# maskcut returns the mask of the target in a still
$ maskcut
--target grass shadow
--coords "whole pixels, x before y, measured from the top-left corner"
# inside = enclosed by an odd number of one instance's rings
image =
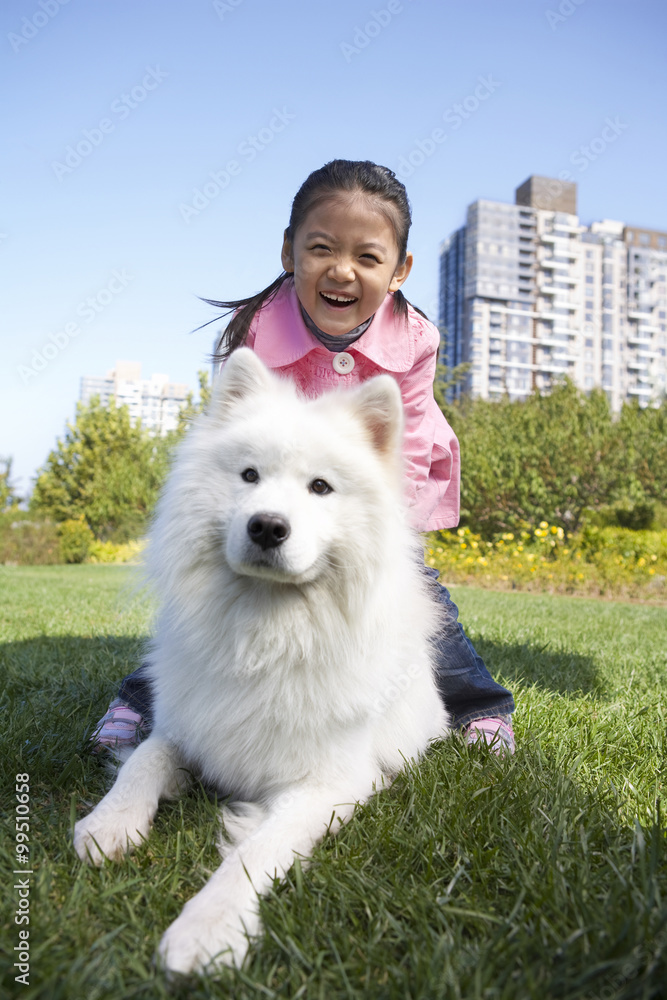
[[[510,643],[476,637],[473,645],[486,664],[493,677],[502,676],[505,683],[519,682],[523,685],[536,686],[556,694],[577,695],[593,694],[602,696],[605,689],[605,682],[598,665],[592,657],[568,651],[551,651],[545,646],[535,646],[529,643]]]

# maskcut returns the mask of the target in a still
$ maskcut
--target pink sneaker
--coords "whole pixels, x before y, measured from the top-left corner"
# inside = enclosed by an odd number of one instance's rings
[[[483,743],[487,744],[492,751],[498,755],[513,754],[515,750],[515,738],[511,724],[497,717],[492,717],[473,720],[465,730],[466,741],[468,745]]]
[[[103,750],[117,751],[126,748],[135,748],[142,740],[146,734],[146,727],[142,716],[121,701],[115,701],[110,704],[108,711],[99,722],[90,739],[93,745],[92,749],[96,752]]]

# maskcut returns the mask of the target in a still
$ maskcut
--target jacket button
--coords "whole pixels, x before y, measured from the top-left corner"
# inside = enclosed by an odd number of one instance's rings
[[[341,375],[346,374],[352,371],[355,365],[355,361],[352,355],[346,352],[342,352],[335,355],[332,362],[334,370]]]

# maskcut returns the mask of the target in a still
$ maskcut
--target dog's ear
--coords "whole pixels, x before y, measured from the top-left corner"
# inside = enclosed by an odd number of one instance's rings
[[[357,415],[369,433],[372,443],[379,452],[387,456],[396,457],[401,451],[404,422],[402,401],[400,391],[395,381],[391,376],[384,374],[371,379],[360,387],[350,393],[352,403]]]
[[[209,413],[216,420],[224,421],[238,403],[256,394],[266,392],[274,384],[273,377],[264,364],[250,348],[240,347],[231,354],[214,383]]]

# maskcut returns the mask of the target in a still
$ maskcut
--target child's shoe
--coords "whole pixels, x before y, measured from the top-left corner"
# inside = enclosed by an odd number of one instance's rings
[[[493,752],[500,756],[515,753],[515,739],[511,723],[498,717],[491,717],[474,720],[469,724],[465,731],[465,737],[468,745],[486,743]]]
[[[135,749],[148,732],[145,721],[142,716],[120,700],[116,700],[111,703],[107,712],[99,722],[90,739],[94,752],[109,751],[116,753],[125,749]]]

